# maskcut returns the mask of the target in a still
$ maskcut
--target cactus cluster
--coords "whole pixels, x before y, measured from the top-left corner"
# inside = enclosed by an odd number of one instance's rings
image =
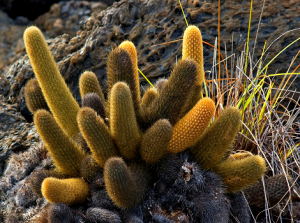
[[[142,201],[153,177],[153,167],[158,163],[162,164],[165,157],[172,156],[187,150],[196,163],[204,170],[215,172],[222,180],[228,193],[235,193],[240,191],[259,180],[266,170],[264,158],[255,155],[239,156],[230,155],[234,139],[239,130],[240,122],[240,111],[234,107],[228,107],[210,124],[215,112],[214,102],[209,98],[202,98],[201,87],[204,79],[202,39],[199,29],[194,26],[189,26],[184,33],[183,48],[183,57],[174,68],[168,80],[161,80],[157,82],[156,87],[147,89],[142,97],[140,93],[136,51],[133,43],[126,41],[111,51],[108,57],[107,68],[107,101],[105,98],[95,74],[90,71],[84,72],[80,78],[79,85],[82,102],[81,108],[71,94],[58,69],[41,32],[37,27],[28,27],[24,34],[24,42],[37,80],[29,81],[26,87],[26,101],[29,109],[34,115],[34,123],[52,158],[56,169],[36,174],[32,179],[32,186],[50,202],[55,203],[64,203],[70,205],[82,202],[89,196],[89,185],[99,173],[103,171],[105,188],[110,198],[116,206],[122,209],[133,208]]]

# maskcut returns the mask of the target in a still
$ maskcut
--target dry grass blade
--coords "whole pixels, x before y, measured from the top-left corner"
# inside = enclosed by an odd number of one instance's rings
[[[294,180],[293,185],[300,186],[297,180],[299,178],[300,162],[299,146],[300,144],[300,103],[299,92],[291,88],[299,65],[293,72],[288,71],[294,62],[294,59],[287,67],[287,72],[282,74],[268,74],[268,67],[274,64],[276,57],[268,61],[264,61],[264,57],[267,53],[270,46],[263,51],[263,54],[258,61],[252,61],[252,55],[248,55],[244,52],[238,57],[233,53],[225,58],[224,61],[231,60],[232,68],[228,78],[223,77],[220,79],[216,76],[218,65],[216,57],[213,59],[214,63],[212,71],[207,73],[209,76],[205,83],[208,90],[206,94],[214,99],[220,109],[230,105],[236,106],[242,110],[243,124],[241,131],[234,144],[235,150],[249,151],[253,153],[262,155],[266,160],[269,170],[266,176],[273,176],[280,173],[292,176]],[[292,189],[288,191],[290,199],[281,201],[282,207],[281,211],[275,215],[274,210],[278,207],[271,207],[266,204],[265,210],[259,215],[254,217],[254,222],[256,218],[265,219],[266,222],[282,222],[282,219],[288,217],[292,219],[293,214],[292,210],[293,204],[291,197],[292,193]],[[248,62],[248,69],[245,69],[246,57]],[[279,76],[284,76],[281,81],[277,81]],[[285,48],[276,55],[278,55],[289,48]],[[299,40],[297,39],[287,46],[289,46]]]

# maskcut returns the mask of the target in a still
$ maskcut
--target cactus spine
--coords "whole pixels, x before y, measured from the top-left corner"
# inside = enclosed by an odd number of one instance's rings
[[[79,109],[79,105],[73,97],[59,71],[57,67],[53,57],[41,32],[37,27],[31,26],[25,30],[24,35],[24,39],[26,50],[28,54],[35,74],[47,103],[55,119],[58,123],[66,132],[70,137],[74,137],[79,133],[79,129],[76,120],[76,116]]]

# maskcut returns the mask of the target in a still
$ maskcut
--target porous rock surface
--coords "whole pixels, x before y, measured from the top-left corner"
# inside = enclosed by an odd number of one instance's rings
[[[42,30],[46,38],[54,38],[59,35],[63,34],[67,34],[71,37],[74,37],[79,29],[82,22],[89,18],[92,13],[98,13],[107,8],[106,4],[102,2],[72,1],[64,1],[52,5],[49,12],[39,16],[38,18],[33,21],[27,20],[29,19],[23,16],[19,16],[14,19],[10,18],[4,11],[0,10],[0,80],[5,81],[1,76],[7,73],[11,64],[26,54],[23,39],[23,33],[26,28],[31,25],[35,25]]]
[[[55,38],[59,35],[67,34],[71,36],[71,37],[75,36],[80,27],[83,22],[89,18],[92,13],[99,13],[103,10],[107,8],[107,4],[100,1],[96,2],[80,1],[66,1],[53,4],[48,12],[38,17],[35,21],[35,25],[39,27],[47,37],[51,38]]]
[[[30,23],[28,19],[24,17],[19,17],[14,20],[9,17],[6,13],[0,10],[0,78],[2,82],[2,87],[5,83],[5,79],[1,78],[1,74],[3,74],[7,72],[9,68],[9,65],[13,64],[18,59],[25,54],[24,49],[24,44],[22,38],[23,33],[26,28]]]
[[[29,20],[33,20],[35,19],[40,15],[48,11],[52,5],[60,1],[61,0],[25,0],[27,1],[21,0],[0,0],[0,9],[1,9],[7,13],[8,13],[11,18],[15,18],[19,16],[22,16],[28,18]],[[110,5],[115,1],[113,0],[103,0],[101,1],[107,4]],[[75,1],[79,1],[77,0],[72,0]],[[90,0],[85,1],[86,2]]]
[[[178,1],[156,0],[140,1],[134,0],[124,0],[126,1],[115,2],[113,6],[98,14],[94,14],[82,24],[82,28],[75,37],[71,38],[67,35],[58,36],[57,38],[48,40],[51,49],[58,64],[60,70],[72,90],[74,95],[78,95],[78,83],[79,75],[85,70],[91,70],[96,73],[104,88],[105,66],[107,55],[111,48],[119,44],[126,39],[131,40],[137,47],[139,67],[148,78],[153,82],[157,77],[169,75],[171,69],[175,63],[181,56],[181,49],[182,41],[170,42],[181,38],[186,25]],[[253,59],[255,63],[261,54],[265,41],[268,45],[285,32],[291,31],[278,39],[268,50],[266,62],[273,58],[278,52],[300,36],[300,30],[290,31],[290,30],[300,27],[300,18],[296,10],[300,5],[299,1],[280,2],[268,0],[264,6],[257,38],[255,38],[263,4],[259,1],[254,1],[251,26],[250,50],[255,45],[255,55]],[[240,53],[245,46],[247,36],[250,2],[244,1],[227,0],[222,4],[221,17],[221,51],[226,44],[227,55],[233,50]],[[195,24],[200,28],[204,41],[214,45],[217,34],[218,14],[216,1],[187,0],[182,2],[189,24]],[[20,93],[26,82],[34,76],[27,56],[24,56],[10,67],[9,71],[1,79],[6,79],[9,83],[4,87],[1,80],[1,93],[10,97],[13,103],[21,99]],[[268,69],[269,73],[284,72],[288,70],[292,57],[298,53],[299,43],[295,43],[278,57]],[[204,44],[205,71],[211,70],[213,48]],[[296,67],[298,63],[297,58],[290,70]],[[162,46],[156,44],[168,43]]]
[[[158,77],[168,76],[177,59],[181,57],[182,42],[174,40],[181,39],[186,26],[178,1],[156,0],[124,0],[116,3],[103,12],[95,13],[80,25],[80,29],[75,36],[64,34],[53,39],[48,39],[48,43],[60,70],[74,95],[80,102],[78,87],[79,75],[87,69],[95,72],[104,90],[106,89],[105,79],[107,55],[111,49],[126,39],[131,40],[137,47],[139,69],[154,83]],[[34,169],[49,166],[49,158],[42,157],[41,146],[37,146],[40,140],[33,125],[27,122],[23,115],[30,119],[24,101],[24,87],[27,81],[34,77],[28,56],[24,55],[18,60],[5,72],[1,72],[0,81],[0,117],[1,121],[0,138],[0,161],[2,161],[1,171],[0,190],[10,196],[1,196],[0,210],[0,221],[3,220],[3,212],[8,208],[15,208],[22,204],[18,210],[21,213],[37,213],[36,207],[42,207],[44,200],[22,202],[23,194],[27,191],[26,182],[27,178]],[[298,0],[280,1],[266,0],[257,39],[255,37],[263,3],[257,0],[253,3],[253,10],[250,37],[250,47],[256,46],[254,60],[257,61],[262,51],[265,40],[269,44],[282,34],[288,32],[280,38],[268,49],[267,62],[272,58],[282,49],[300,36],[299,30],[289,31],[300,26],[300,18],[296,10],[300,7]],[[221,11],[221,50],[224,50],[225,42],[227,52],[235,51],[236,55],[244,49],[247,36],[250,2],[244,1],[227,0],[222,2]],[[214,45],[217,34],[217,1],[211,1],[187,0],[182,2],[188,23],[198,26],[202,32],[203,40]],[[295,43],[273,62],[274,66],[269,66],[268,72],[284,72],[289,68],[289,63],[299,50],[299,44]],[[205,71],[211,70],[213,55],[213,48],[204,44]],[[20,163],[20,178],[12,175],[11,166]],[[299,62],[297,58],[290,69],[293,70]],[[146,81],[141,77],[141,85],[147,85]],[[36,157],[28,164],[28,156]],[[36,149],[40,155],[34,155]],[[295,87],[300,88],[296,82]],[[8,161],[9,156],[13,157]]]

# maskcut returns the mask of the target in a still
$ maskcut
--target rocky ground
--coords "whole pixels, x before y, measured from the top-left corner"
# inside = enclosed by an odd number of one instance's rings
[[[53,4],[48,12],[41,14],[34,20],[30,20],[26,17],[22,16],[18,16],[13,19],[4,11],[0,10],[0,42],[1,46],[0,51],[0,72],[2,75],[6,73],[11,65],[18,59],[25,54],[25,50],[23,40],[23,33],[26,28],[31,25],[36,25],[42,30],[47,38],[54,38],[63,34],[67,34],[71,37],[75,36],[77,31],[80,29],[82,22],[89,18],[92,13],[98,13],[107,8],[107,4],[100,2],[76,1],[71,1],[69,2],[62,2]]]
[[[107,54],[115,45],[119,45],[125,39],[131,40],[137,47],[139,67],[153,84],[159,77],[168,76],[177,59],[181,57],[182,41],[170,42],[181,39],[186,25],[178,1],[156,0],[139,1],[135,0],[123,0],[104,10],[108,6],[104,3],[98,2],[72,1],[53,4],[48,12],[33,20],[20,16],[11,19],[6,12],[0,10],[0,177],[1,209],[5,206],[14,209],[18,205],[3,195],[6,193],[20,197],[23,190],[20,185],[34,169],[48,164],[38,163],[39,157],[33,162],[22,166],[25,157],[38,147],[40,140],[32,123],[32,119],[24,102],[24,87],[27,81],[34,77],[30,63],[25,51],[22,35],[25,28],[33,24],[38,26],[44,33],[48,40],[49,46],[61,72],[73,93],[79,101],[78,80],[81,73],[86,70],[92,70],[97,76],[104,90],[106,89],[105,74]],[[254,0],[250,36],[250,52],[254,62],[259,59],[265,43],[269,46],[265,59],[265,64],[281,50],[293,41],[300,37],[300,17],[298,12],[300,5],[298,0],[280,1],[266,0],[263,8],[263,1]],[[223,53],[226,48],[227,55],[235,54],[231,59],[237,60],[240,54],[245,48],[248,26],[250,1],[224,0],[221,4],[221,49]],[[218,13],[217,1],[186,0],[182,2],[188,22],[197,26],[201,29],[204,41],[214,44],[217,36]],[[297,57],[291,66],[292,61],[300,49],[300,43],[297,42],[279,56],[268,68],[268,73],[284,72],[295,69],[300,61]],[[213,48],[204,44],[205,70],[210,72],[213,62]],[[13,173],[4,170],[18,161],[14,161],[20,160],[20,175],[13,177]],[[291,88],[300,90],[300,81],[296,79]],[[19,211],[25,213],[31,205],[25,204]],[[147,82],[141,77],[141,84],[145,86]],[[10,156],[14,156],[16,160],[7,161]],[[0,221],[3,221],[3,212],[0,216]]]

